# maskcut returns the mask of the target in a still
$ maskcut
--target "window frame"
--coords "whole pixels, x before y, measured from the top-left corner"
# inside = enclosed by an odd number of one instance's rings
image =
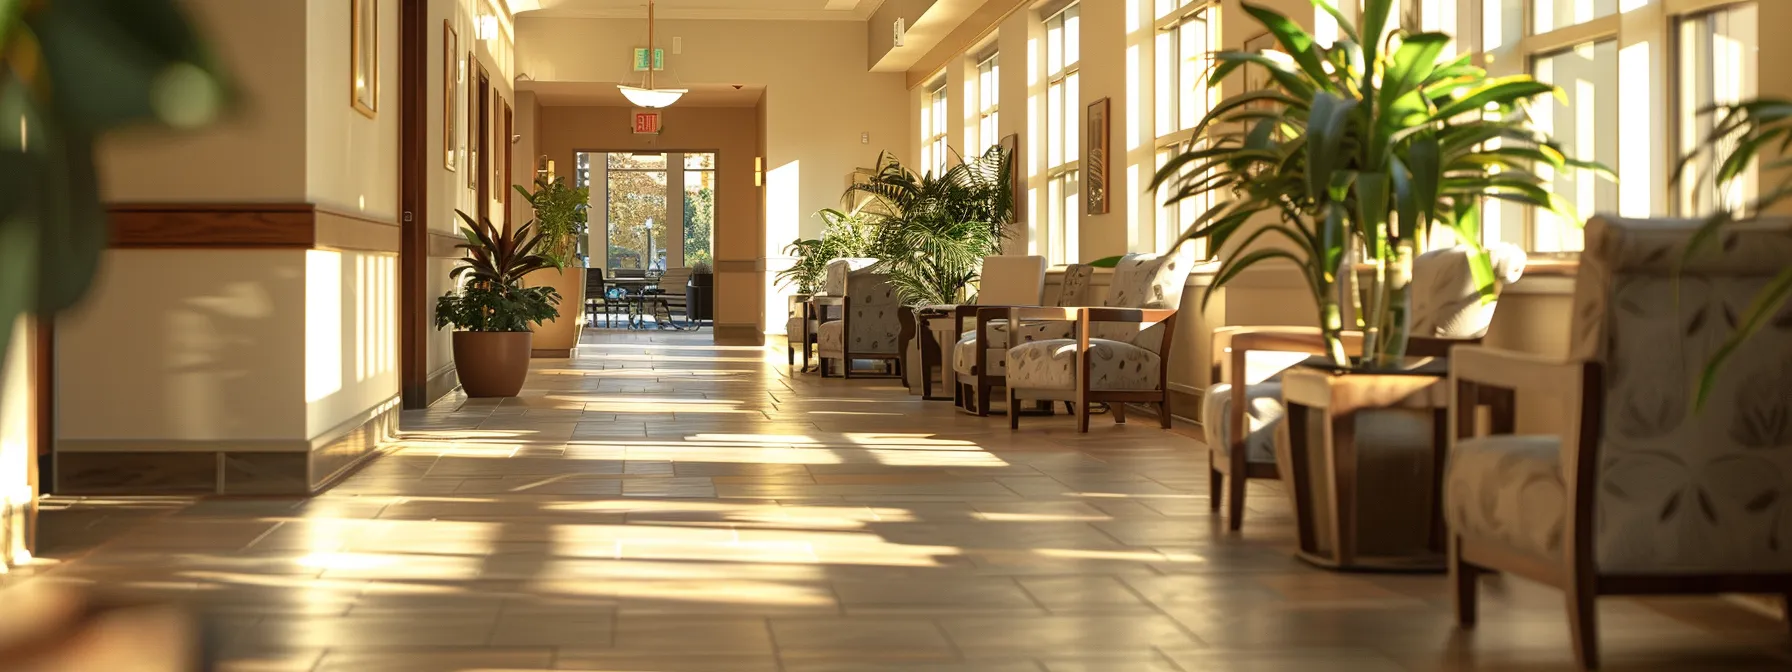
[[[1223,99],[1221,87],[1201,85],[1213,65],[1215,46],[1223,44],[1222,3],[1218,0],[1166,0],[1174,5],[1166,10],[1161,6],[1152,45],[1157,71],[1154,76],[1152,121],[1155,139],[1155,168],[1163,167],[1167,155],[1194,147],[1196,127],[1203,116]],[[1168,204],[1163,194],[1157,198],[1154,252],[1168,252],[1180,241],[1184,222],[1193,221],[1184,210],[1192,208],[1197,217],[1212,206],[1217,197],[1210,195]],[[1205,25],[1207,52],[1191,59],[1182,53],[1186,42],[1181,31],[1196,22]],[[1191,67],[1196,71],[1195,82],[1202,94],[1183,90],[1187,69]],[[1207,240],[1193,241],[1196,258],[1207,259]],[[1191,102],[1198,103],[1200,112],[1190,122],[1186,107]],[[1169,64],[1171,72],[1163,71]]]
[[[976,78],[976,129],[976,144],[978,156],[985,153],[1000,142],[1000,51],[992,51],[985,57],[978,60],[975,66]]]
[[[940,77],[924,89],[927,93],[926,102],[921,111],[921,121],[922,173],[937,176],[943,175],[948,167],[950,158],[949,139],[950,124],[947,110],[948,102],[947,83],[944,77]]]
[[[1081,47],[1080,2],[1072,2],[1044,18],[1047,57],[1045,61],[1045,161],[1047,228],[1046,258],[1054,265],[1076,263],[1079,245],[1081,208],[1076,207],[1081,195],[1081,96],[1080,85]],[[1066,37],[1074,24],[1075,40]]]

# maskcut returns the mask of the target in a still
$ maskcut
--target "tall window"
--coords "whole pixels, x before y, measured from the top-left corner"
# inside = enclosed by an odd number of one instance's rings
[[[1714,104],[1733,103],[1757,96],[1758,71],[1756,54],[1758,46],[1757,13],[1755,4],[1749,3],[1686,17],[1681,20],[1678,32],[1678,78],[1675,157],[1684,156],[1697,147],[1709,136],[1719,119],[1702,112]],[[1692,163],[1677,195],[1679,215],[1688,216],[1704,215],[1718,208],[1734,208],[1756,197],[1758,188],[1754,169],[1721,195],[1709,179],[1698,179],[1712,167],[1704,163]]]
[[[926,103],[921,112],[922,160],[921,165],[924,171],[937,175],[943,174],[948,166],[949,149],[947,140],[949,127],[947,111],[947,94],[945,81],[941,81],[937,86],[930,89]]]
[[[1080,6],[1073,4],[1046,20],[1047,68],[1046,133],[1048,218],[1047,257],[1054,264],[1075,263],[1078,259],[1080,172],[1080,74]]]
[[[1219,42],[1218,9],[1202,0],[1157,0],[1158,32],[1155,43],[1156,60],[1155,119],[1159,168],[1192,141],[1196,126],[1218,100],[1218,90],[1207,85],[1206,76],[1213,65],[1213,53]],[[1186,230],[1215,200],[1209,195],[1174,203],[1166,203],[1170,190],[1166,188],[1160,197],[1156,229],[1156,249],[1161,252],[1171,250]]]
[[[1533,115],[1537,128],[1555,138],[1571,157],[1619,167],[1619,124],[1610,122],[1618,118],[1620,80],[1617,42],[1615,38],[1582,43],[1571,48],[1535,57],[1531,68],[1538,79],[1556,85],[1566,93],[1566,105],[1552,97],[1541,98]],[[1546,166],[1538,171],[1555,194],[1567,198],[1582,219],[1598,213],[1617,213],[1619,204],[1618,185],[1607,177],[1586,170],[1568,170],[1552,173]],[[1583,222],[1571,222],[1551,211],[1534,210],[1528,247],[1531,251],[1545,253],[1576,252],[1584,247]]]
[[[977,131],[978,155],[982,154],[999,143],[999,121],[1000,81],[999,54],[992,54],[978,64],[977,89],[978,120]]]
[[[715,217],[716,155],[712,153],[690,153],[683,155],[684,170],[683,181],[683,265],[689,267],[698,262],[713,262],[713,236]]]

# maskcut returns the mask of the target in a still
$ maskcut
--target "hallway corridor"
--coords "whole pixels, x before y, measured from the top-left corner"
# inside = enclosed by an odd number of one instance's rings
[[[448,398],[429,410],[405,414],[403,442],[320,498],[49,500],[41,556],[62,561],[36,580],[98,581],[129,596],[190,603],[213,615],[226,656],[237,670],[601,670],[640,672],[972,671],[987,672],[1573,670],[1560,593],[1507,578],[1488,582],[1478,631],[1456,631],[1444,577],[1327,573],[1293,560],[1293,524],[1279,490],[1263,489],[1239,536],[1209,514],[1205,450],[1190,430],[1162,431],[1146,417],[1118,427],[1103,415],[1080,437],[1066,416],[1030,418],[1014,433],[1002,417],[976,418],[907,395],[895,381],[792,377],[782,348],[717,348],[703,335],[604,332],[567,360],[538,360],[524,396],[499,402]],[[1608,670],[1785,670],[1792,666],[1783,626],[1724,600],[1603,601]]]

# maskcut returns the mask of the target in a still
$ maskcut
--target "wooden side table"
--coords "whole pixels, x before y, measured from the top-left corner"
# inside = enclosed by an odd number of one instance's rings
[[[1286,370],[1282,380],[1286,414],[1277,438],[1278,458],[1297,518],[1301,559],[1324,568],[1357,571],[1441,572],[1446,569],[1441,493],[1447,438],[1447,364],[1437,358],[1397,371],[1362,372],[1311,363]]]

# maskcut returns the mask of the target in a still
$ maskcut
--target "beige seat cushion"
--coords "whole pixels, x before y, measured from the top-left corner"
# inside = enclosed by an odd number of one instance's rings
[[[1277,461],[1275,453],[1275,434],[1285,415],[1286,408],[1282,400],[1282,384],[1278,381],[1248,385],[1245,389],[1247,430],[1245,437],[1247,462],[1273,464]],[[1232,445],[1227,439],[1231,432],[1232,408],[1235,396],[1233,387],[1228,384],[1219,384],[1209,388],[1203,402],[1204,429],[1208,446],[1220,457],[1230,459]]]
[[[1007,351],[1007,383],[1011,389],[1073,390],[1076,386],[1076,341],[1072,339],[1049,339],[1020,344]],[[1109,391],[1149,391],[1159,389],[1161,360],[1156,353],[1132,344],[1102,339],[1090,339],[1090,389]]]
[[[1544,559],[1556,560],[1563,557],[1566,503],[1563,475],[1560,463],[1561,439],[1553,436],[1506,436],[1476,438],[1458,442],[1449,458],[1445,481],[1445,517],[1453,532],[1470,539],[1491,542]]]
[[[1006,350],[1010,342],[1010,331],[1007,320],[990,321],[987,333],[990,342],[987,346],[989,350],[988,358],[992,375],[1006,375]],[[1028,342],[1050,339],[1063,339],[1071,337],[1074,326],[1067,322],[1043,322],[1039,323],[1023,323],[1021,341]],[[976,331],[972,330],[962,333],[953,350],[953,361],[954,371],[967,375],[975,375],[975,349]]]

